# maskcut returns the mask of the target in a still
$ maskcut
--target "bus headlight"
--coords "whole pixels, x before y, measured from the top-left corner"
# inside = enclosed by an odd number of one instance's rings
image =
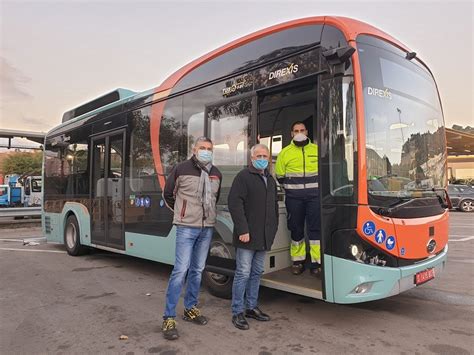
[[[361,246],[356,244],[351,244],[349,247],[351,255],[353,256],[355,260],[361,260],[362,254],[363,256],[363,251]]]
[[[361,262],[366,263],[367,259],[367,254],[363,247],[361,245],[357,244],[350,244],[349,248],[350,250],[350,254],[352,255],[353,259],[359,262]]]

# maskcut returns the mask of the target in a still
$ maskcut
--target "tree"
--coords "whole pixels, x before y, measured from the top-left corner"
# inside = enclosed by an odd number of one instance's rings
[[[36,175],[41,175],[43,154],[42,152],[15,152],[4,159],[2,166],[2,170],[4,174],[16,174],[21,175],[25,174]]]

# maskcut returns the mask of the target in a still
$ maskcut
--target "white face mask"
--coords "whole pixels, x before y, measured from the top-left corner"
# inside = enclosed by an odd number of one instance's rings
[[[297,133],[299,134],[294,135],[293,140],[296,142],[302,142],[306,140],[307,140],[307,136],[306,135],[302,133]]]

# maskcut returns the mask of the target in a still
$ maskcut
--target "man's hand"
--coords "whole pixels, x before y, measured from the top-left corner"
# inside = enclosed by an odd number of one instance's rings
[[[239,236],[239,240],[243,243],[248,243],[250,241],[250,237],[249,233],[245,233],[247,234],[243,234]]]

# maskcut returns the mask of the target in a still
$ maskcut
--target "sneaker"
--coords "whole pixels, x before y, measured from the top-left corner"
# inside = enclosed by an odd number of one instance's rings
[[[304,269],[305,269],[304,264],[300,263],[294,263],[291,267],[291,271],[293,275],[298,275],[302,273],[303,273]]]
[[[207,318],[202,315],[201,316],[201,311],[195,306],[192,307],[192,308],[184,310],[183,320],[195,323],[199,325],[206,325],[208,322]]]
[[[259,321],[268,321],[270,320],[270,316],[261,311],[258,307],[253,308],[255,309],[247,309],[245,312],[245,317],[255,319]]]
[[[247,330],[249,329],[249,325],[247,321],[244,316],[244,313],[238,313],[240,314],[233,315],[232,318],[232,322],[236,328],[240,329],[241,330]]]
[[[174,318],[165,318],[162,325],[162,330],[164,338],[168,340],[175,340],[179,338],[179,335],[177,330],[176,327],[177,324]]]

